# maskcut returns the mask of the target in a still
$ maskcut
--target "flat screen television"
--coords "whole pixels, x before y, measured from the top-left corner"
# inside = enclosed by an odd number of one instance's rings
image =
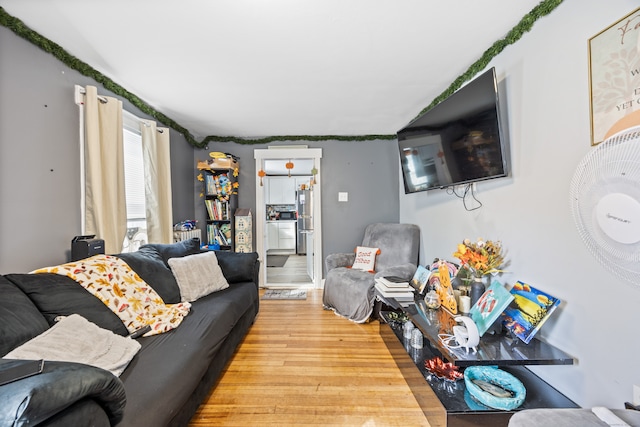
[[[507,167],[504,136],[502,131],[495,69],[491,68],[430,109],[426,111],[397,133],[404,184],[405,194],[435,189],[441,189],[452,186],[507,176]]]

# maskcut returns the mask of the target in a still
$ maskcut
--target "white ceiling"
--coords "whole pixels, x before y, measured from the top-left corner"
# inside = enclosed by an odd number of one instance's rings
[[[0,0],[5,11],[45,37],[55,42],[200,138],[208,135],[250,137],[282,135],[354,135],[393,134],[409,122],[473,63],[496,41],[503,38],[540,0],[233,0]]]

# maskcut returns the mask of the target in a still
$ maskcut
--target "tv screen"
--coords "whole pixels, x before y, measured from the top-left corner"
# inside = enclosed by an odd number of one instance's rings
[[[397,133],[404,184],[406,194],[507,176],[507,170],[503,139],[501,129],[495,68],[491,68],[421,115]]]

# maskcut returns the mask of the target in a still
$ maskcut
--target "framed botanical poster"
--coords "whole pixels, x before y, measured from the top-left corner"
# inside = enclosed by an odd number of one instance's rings
[[[626,128],[620,124],[636,115],[640,121],[640,7],[620,20],[589,39],[589,68],[590,90],[591,134],[591,144],[596,145],[618,131]]]

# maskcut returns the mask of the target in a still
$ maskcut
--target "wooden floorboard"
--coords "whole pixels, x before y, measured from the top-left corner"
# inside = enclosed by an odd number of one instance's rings
[[[258,318],[217,384],[191,420],[190,427],[216,426],[307,426],[430,426],[423,412],[380,336],[378,323],[356,324],[322,309],[322,290],[307,290],[307,300],[262,300]]]
[[[313,283],[310,276],[307,273],[306,256],[293,254],[288,257],[288,258],[284,266],[280,267],[267,267],[267,283],[272,287],[291,287],[290,284],[297,284],[293,287],[299,287],[299,285],[307,285],[311,286]]]

